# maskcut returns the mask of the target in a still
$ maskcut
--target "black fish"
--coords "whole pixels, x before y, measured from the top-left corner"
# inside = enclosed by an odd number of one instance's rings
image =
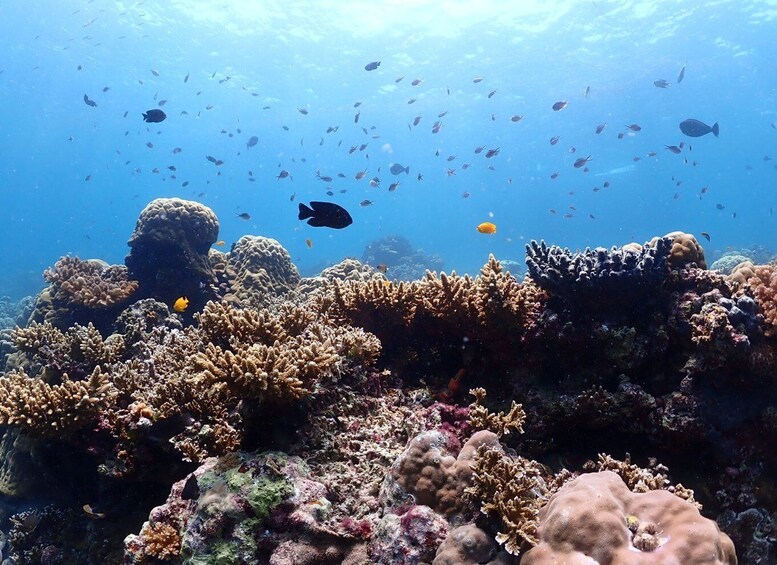
[[[680,71],[678,76],[677,83],[679,84],[684,78],[686,66],[684,64]]]
[[[380,61],[376,61],[374,62],[370,62],[363,68],[367,71],[372,71],[377,69],[380,65]]]
[[[87,94],[84,94],[84,98],[83,96],[84,101],[88,106],[95,107],[97,106],[97,103],[93,100],[89,98]]]
[[[192,473],[187,480],[181,492],[181,498],[184,500],[195,500],[199,498],[200,492],[199,486],[196,477]]]
[[[165,120],[167,116],[162,110],[158,109],[152,109],[142,114],[145,122],[153,123],[157,123],[161,122]]]
[[[390,166],[390,171],[393,175],[397,175],[403,172],[406,174],[410,173],[409,172],[409,166],[405,167],[404,168],[401,164],[395,163]]]
[[[247,142],[247,148],[250,148],[255,146],[258,142],[258,137],[256,136],[251,136]]]
[[[352,217],[346,210],[337,204],[325,202],[311,201],[309,207],[302,203],[299,204],[299,210],[298,219],[303,220],[308,219],[307,224],[315,227],[327,227],[335,229],[342,229],[353,223]]]
[[[686,119],[679,124],[679,127],[682,133],[690,137],[700,137],[710,133],[711,132],[715,137],[719,137],[719,126],[717,122],[712,126],[709,126],[699,120],[693,119]]]
[[[667,81],[663,79],[659,79],[659,80],[654,81],[653,85],[659,88],[666,88],[670,86],[668,82],[669,81]]]

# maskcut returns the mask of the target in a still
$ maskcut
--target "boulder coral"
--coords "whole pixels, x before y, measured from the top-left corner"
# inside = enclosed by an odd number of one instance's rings
[[[612,565],[654,565],[674,563],[720,565],[736,565],[737,561],[733,544],[728,536],[720,531],[714,521],[702,517],[695,506],[664,490],[657,490],[641,493],[632,493],[618,475],[608,470],[597,473],[585,474],[568,482],[556,492],[539,512],[538,545],[525,553],[521,562],[525,565],[539,565],[549,563],[567,563],[571,564],[608,563]]]
[[[197,311],[215,294],[212,288],[215,278],[208,256],[208,250],[218,237],[219,221],[211,209],[199,203],[175,198],[159,198],[151,202],[141,211],[134,230],[128,242],[131,249],[125,260],[130,277],[139,282],[138,298],[151,297],[170,305],[183,295],[190,299],[189,311]]]

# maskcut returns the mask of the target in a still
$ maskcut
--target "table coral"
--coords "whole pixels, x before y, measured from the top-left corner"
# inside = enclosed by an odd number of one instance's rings
[[[719,565],[735,565],[737,561],[732,541],[719,530],[715,522],[701,516],[696,507],[663,490],[635,493],[631,492],[617,474],[607,471],[585,474],[562,486],[539,512],[538,545],[525,553],[521,564],[532,565],[553,562],[580,563],[607,563],[621,565],[685,563]]]

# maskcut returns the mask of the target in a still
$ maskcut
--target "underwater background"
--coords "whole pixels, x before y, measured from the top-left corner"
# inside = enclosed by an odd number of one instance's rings
[[[0,108],[3,155],[0,176],[0,482],[0,564],[369,565],[541,565],[560,562],[757,564],[777,563],[777,267],[774,222],[777,124],[775,53],[776,2],[457,1],[119,2],[11,2],[1,8]]]
[[[7,249],[0,256],[0,293],[17,298],[41,288],[41,272],[65,253],[122,263],[126,239],[142,207],[153,198],[175,196],[200,201],[215,210],[221,221],[220,239],[229,244],[247,232],[277,238],[308,275],[347,256],[360,257],[368,243],[387,235],[400,235],[428,253],[440,256],[444,270],[475,273],[491,253],[523,264],[525,242],[540,238],[573,248],[620,245],[676,230],[709,234],[708,259],[729,248],[774,247],[775,163],[771,159],[777,134],[772,40],[777,9],[771,2],[260,2],[24,2],[4,5],[0,80],[3,162],[0,172],[0,237]],[[334,201],[351,212],[355,223],[342,231],[312,228],[297,220],[297,202]],[[720,124],[720,137],[687,138],[677,127],[687,117]],[[163,123],[144,123],[142,113],[161,106],[168,117]],[[495,235],[480,234],[474,228],[487,220],[498,226]],[[489,160],[473,151],[480,146],[500,152]],[[576,159],[591,155],[586,172],[572,166]],[[392,162],[409,167],[409,174],[391,175]],[[687,142],[680,155],[664,147]],[[557,101],[569,101],[562,111],[551,110]],[[364,70],[372,61],[381,61],[377,70]],[[664,89],[653,84],[662,78],[670,84]],[[205,157],[210,155],[224,163],[217,167]],[[97,106],[84,104],[85,93]],[[624,128],[638,123],[639,133]],[[286,169],[292,177],[276,179]]]

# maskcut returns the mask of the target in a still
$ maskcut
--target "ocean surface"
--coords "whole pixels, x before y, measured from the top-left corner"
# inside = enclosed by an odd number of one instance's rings
[[[82,2],[35,0],[3,3],[0,70],[2,164],[0,168],[0,294],[17,298],[40,290],[43,270],[65,254],[122,264],[138,213],[154,198],[174,196],[203,202],[218,214],[226,247],[246,233],[278,238],[305,275],[349,256],[360,257],[370,241],[399,234],[427,253],[441,256],[445,271],[476,273],[490,254],[523,263],[525,243],[534,238],[573,248],[620,245],[679,230],[696,234],[711,260],[730,248],[777,248],[774,209],[777,205],[777,75],[774,71],[777,2],[479,1],[248,1]],[[343,230],[310,227],[296,217],[299,202],[333,201],[350,211],[354,223]],[[677,126],[688,117],[719,126],[721,136],[686,137]],[[141,114],[157,107],[168,115],[162,123],[145,123]],[[497,225],[496,234],[480,234],[475,226],[487,221]],[[410,168],[408,173],[390,174],[394,162]],[[576,169],[574,161],[590,156],[590,162]]]

